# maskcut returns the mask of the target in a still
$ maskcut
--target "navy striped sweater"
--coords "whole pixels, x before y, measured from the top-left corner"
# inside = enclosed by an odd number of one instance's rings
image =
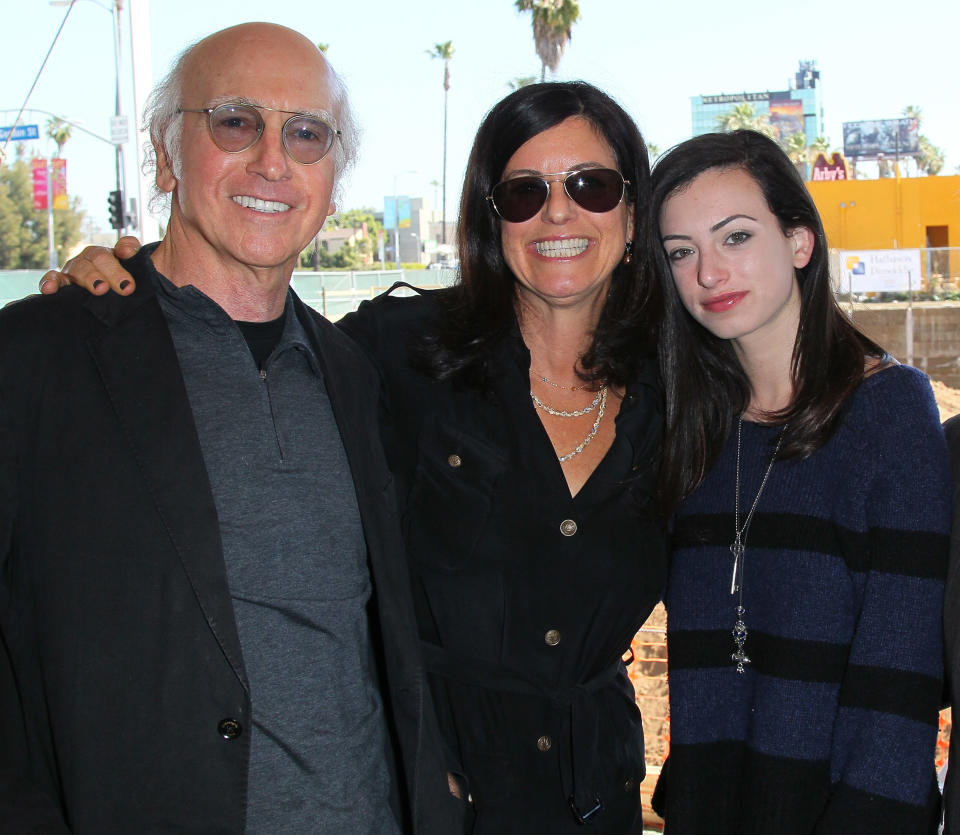
[[[866,379],[851,398],[841,426],[828,443],[806,460],[776,461],[747,536],[743,600],[748,635],[744,649],[751,661],[739,675],[732,660],[735,597],[730,595],[736,461],[736,430],[706,480],[677,510],[667,596],[672,751],[659,788],[669,834],[690,835],[825,833],[926,833],[936,812],[934,761],[942,671],[941,611],[950,527],[951,488],[947,452],[932,391],[924,374],[910,367],[895,365]],[[741,524],[756,496],[779,430],[744,421],[741,460]]]

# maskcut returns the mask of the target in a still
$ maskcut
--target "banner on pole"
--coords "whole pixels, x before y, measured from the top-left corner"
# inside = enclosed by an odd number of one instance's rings
[[[51,160],[52,166],[51,182],[53,197],[53,208],[56,210],[68,210],[69,204],[67,190],[66,159],[55,158]]]
[[[32,158],[31,165],[33,196],[33,208],[36,210],[44,210],[48,208],[47,178],[47,160],[40,158]]]

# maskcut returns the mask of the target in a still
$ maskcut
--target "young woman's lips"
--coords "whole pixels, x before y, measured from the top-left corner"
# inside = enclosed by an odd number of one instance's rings
[[[728,293],[713,297],[702,304],[703,308],[711,312],[717,313],[727,311],[735,306],[746,296],[746,291]]]

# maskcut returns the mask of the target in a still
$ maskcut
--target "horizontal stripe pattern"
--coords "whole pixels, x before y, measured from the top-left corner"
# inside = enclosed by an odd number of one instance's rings
[[[736,436],[732,437],[704,482],[677,510],[667,594],[672,756],[662,786],[668,831],[689,835],[837,832],[901,833],[926,831],[942,673],[942,599],[949,541],[951,489],[945,444],[926,379],[916,370],[897,366],[867,378],[853,398],[842,426],[826,445],[807,459],[775,462],[746,538],[742,603],[748,632],[744,649],[751,661],[739,675],[731,658],[735,646],[731,632],[739,596],[730,594],[736,474]],[[741,450],[741,525],[763,478],[778,429],[744,423]]]
[[[843,560],[849,573],[865,573],[870,570],[902,575],[943,580],[946,575],[945,541],[949,541],[949,534],[927,531],[907,531],[881,528],[860,532],[838,526],[836,520],[808,515],[781,513],[758,513],[752,521],[748,539],[749,551],[770,550],[801,552],[833,556]],[[728,513],[687,516],[677,519],[672,544],[675,550],[722,545],[729,546],[733,539],[732,516]]]

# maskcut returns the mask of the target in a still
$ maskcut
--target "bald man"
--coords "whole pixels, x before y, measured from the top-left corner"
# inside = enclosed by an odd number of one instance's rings
[[[355,133],[343,86],[316,46],[292,29],[246,23],[214,34],[187,50],[153,93],[147,111],[159,192],[171,201],[168,234],[125,263],[137,280],[135,293],[94,297],[76,288],[18,303],[0,316],[0,831],[97,833],[198,832],[451,833],[460,827],[460,801],[451,797],[430,697],[424,683],[391,482],[376,432],[377,376],[353,344],[300,302],[288,286],[297,258],[334,209],[337,183],[355,155]]]

